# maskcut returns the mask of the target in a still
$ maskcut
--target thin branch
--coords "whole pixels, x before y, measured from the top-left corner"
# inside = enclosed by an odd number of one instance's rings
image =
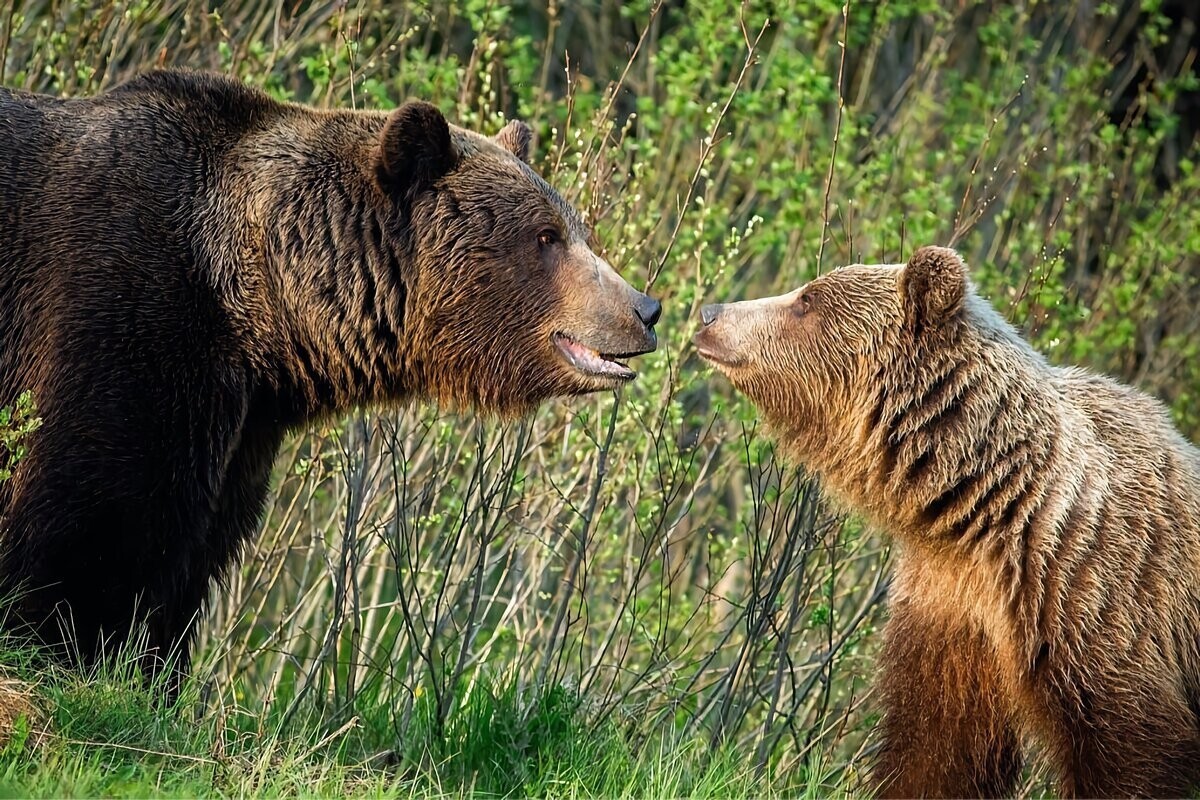
[[[829,226],[829,210],[832,185],[834,177],[844,106],[844,99],[843,95],[846,53],[848,37],[848,23],[850,4],[848,0],[842,7],[842,31],[839,43],[841,51],[839,61],[837,85],[837,110],[829,165],[824,190],[822,218],[822,229],[816,263],[817,272],[820,273]]]

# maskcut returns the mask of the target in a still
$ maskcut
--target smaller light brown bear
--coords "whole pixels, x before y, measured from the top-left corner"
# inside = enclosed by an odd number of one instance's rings
[[[1051,367],[974,291],[962,260],[954,250],[926,246],[905,265],[851,266],[833,271],[784,296],[703,308],[697,350],[752,399],[790,455],[820,476],[830,493],[893,536],[898,554],[877,684],[884,709],[874,780],[882,796],[1002,796],[1014,791],[1024,745],[1037,745],[1052,764],[1063,796],[1181,796],[1200,787],[1200,452],[1177,432],[1161,404],[1136,390],[1079,369]]]

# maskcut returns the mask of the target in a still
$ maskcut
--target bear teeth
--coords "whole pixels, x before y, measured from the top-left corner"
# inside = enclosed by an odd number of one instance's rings
[[[556,334],[554,338],[555,343],[565,358],[576,370],[589,376],[610,377],[626,380],[631,379],[637,375],[628,366],[615,358],[607,356],[587,346],[564,334]]]

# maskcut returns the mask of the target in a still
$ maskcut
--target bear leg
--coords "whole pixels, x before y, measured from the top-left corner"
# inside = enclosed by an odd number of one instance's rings
[[[214,513],[206,528],[204,549],[179,565],[178,572],[155,586],[156,609],[149,621],[149,643],[141,664],[146,675],[158,675],[167,663],[172,671],[166,680],[168,699],[174,699],[190,671],[191,653],[197,627],[215,585],[222,583],[230,569],[236,566],[242,547],[256,532],[263,514],[269,487],[271,469],[283,436],[283,430],[277,426],[259,423],[252,414],[239,431],[237,446],[232,451],[220,480],[220,489],[214,505]]]
[[[1056,731],[1051,734],[1049,752],[1060,776],[1059,791],[1065,797],[1185,797],[1200,788],[1200,721],[1184,694],[1164,676],[1170,675],[1168,664],[1156,664],[1151,667],[1130,663],[1122,670],[1123,676],[1089,682],[1086,689],[1080,689],[1081,681],[1062,678],[1063,685],[1075,690],[1060,696],[1061,719]],[[1131,678],[1152,668],[1154,679],[1137,684]]]
[[[958,622],[948,624],[901,601],[895,603],[886,627],[877,680],[885,711],[881,726],[881,747],[872,773],[880,797],[993,797],[1010,795],[1021,766],[1020,746],[1015,730],[1011,700],[1003,686],[997,656],[983,633]]]

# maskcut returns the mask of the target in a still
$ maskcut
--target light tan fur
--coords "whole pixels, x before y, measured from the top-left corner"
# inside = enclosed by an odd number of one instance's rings
[[[1052,762],[1065,796],[1179,795],[1200,786],[1200,452],[1179,434],[1159,401],[1105,377],[1049,364],[973,290],[963,260],[951,249],[927,247],[917,251],[907,265],[851,266],[836,270],[783,297],[706,308],[697,348],[754,401],[790,454],[821,476],[826,489],[894,537],[898,553],[878,682],[885,709],[876,779],[884,795],[969,795],[1010,793],[1019,763],[1017,740],[1039,743]]]

